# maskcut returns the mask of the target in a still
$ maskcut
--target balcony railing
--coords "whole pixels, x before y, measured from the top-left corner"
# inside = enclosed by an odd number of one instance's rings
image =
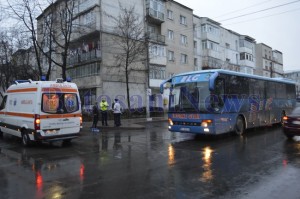
[[[156,42],[165,43],[165,37],[166,36],[157,34],[151,33],[149,35],[149,39],[152,41]]]
[[[101,58],[101,51],[97,49],[94,49],[88,52],[79,54],[71,55],[68,57],[67,62],[68,65],[77,64],[84,62],[87,62],[99,59]]]

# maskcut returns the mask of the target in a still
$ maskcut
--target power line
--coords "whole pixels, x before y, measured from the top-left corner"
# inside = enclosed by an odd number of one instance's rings
[[[246,7],[236,10],[226,13],[223,14],[216,17],[214,18],[217,18],[232,14],[237,12],[245,10],[250,8],[255,7],[259,5],[261,5],[270,1],[274,1],[272,0],[269,0],[256,4],[251,5],[247,7]]]
[[[220,22],[225,21],[226,21],[242,17],[249,15],[250,15],[261,12],[269,10],[280,7],[291,4],[295,3],[300,1],[300,0],[296,0],[298,1],[295,1],[279,5],[268,8],[261,10],[245,14],[234,17],[228,18],[229,19],[220,20]]]
[[[234,23],[228,24],[223,24],[226,25],[232,25],[242,23],[253,21],[258,20],[265,18],[274,16],[283,14],[296,11],[300,10],[300,8],[295,9],[291,10],[290,10],[283,12],[271,15],[269,15],[265,16],[252,19],[247,20]]]

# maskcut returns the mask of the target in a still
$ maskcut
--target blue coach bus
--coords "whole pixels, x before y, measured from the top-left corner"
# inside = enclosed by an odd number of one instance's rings
[[[219,69],[214,70],[206,70],[187,73],[179,74],[167,80],[159,86],[162,93],[164,90],[164,86],[167,82],[170,88],[168,118],[169,124],[169,130],[175,132],[184,132],[202,134],[216,135],[230,132],[234,132],[239,135],[243,134],[246,129],[250,128],[270,125],[282,122],[282,117],[290,112],[296,104],[296,98],[295,83],[289,80],[281,78],[270,78],[230,71]]]

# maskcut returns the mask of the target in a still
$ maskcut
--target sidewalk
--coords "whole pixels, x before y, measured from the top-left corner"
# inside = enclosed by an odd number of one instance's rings
[[[117,127],[114,126],[114,121],[112,120],[108,120],[108,126],[102,126],[102,123],[100,119],[98,123],[97,126],[100,130],[104,130],[115,129],[113,130],[121,129],[132,130],[145,129],[145,127],[143,123],[147,122],[166,121],[167,121],[167,117],[153,117],[151,118],[141,118],[125,119],[121,119],[121,126]],[[83,122],[83,128],[81,129],[81,133],[82,132],[90,131],[91,125],[92,127],[92,122]]]

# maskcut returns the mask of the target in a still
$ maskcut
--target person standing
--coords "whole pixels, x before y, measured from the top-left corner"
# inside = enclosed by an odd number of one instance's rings
[[[116,127],[121,126],[121,107],[119,102],[118,99],[115,99],[115,102],[113,110],[114,112],[113,111],[114,115],[114,123]]]
[[[101,103],[100,101],[100,106],[102,121],[102,126],[108,126],[107,119],[108,115],[107,111],[109,106],[106,100],[104,99],[102,99]]]
[[[93,121],[92,128],[97,128],[97,124],[99,119],[99,113],[97,105],[97,101],[95,104],[96,105],[94,105],[92,110],[93,114]]]

